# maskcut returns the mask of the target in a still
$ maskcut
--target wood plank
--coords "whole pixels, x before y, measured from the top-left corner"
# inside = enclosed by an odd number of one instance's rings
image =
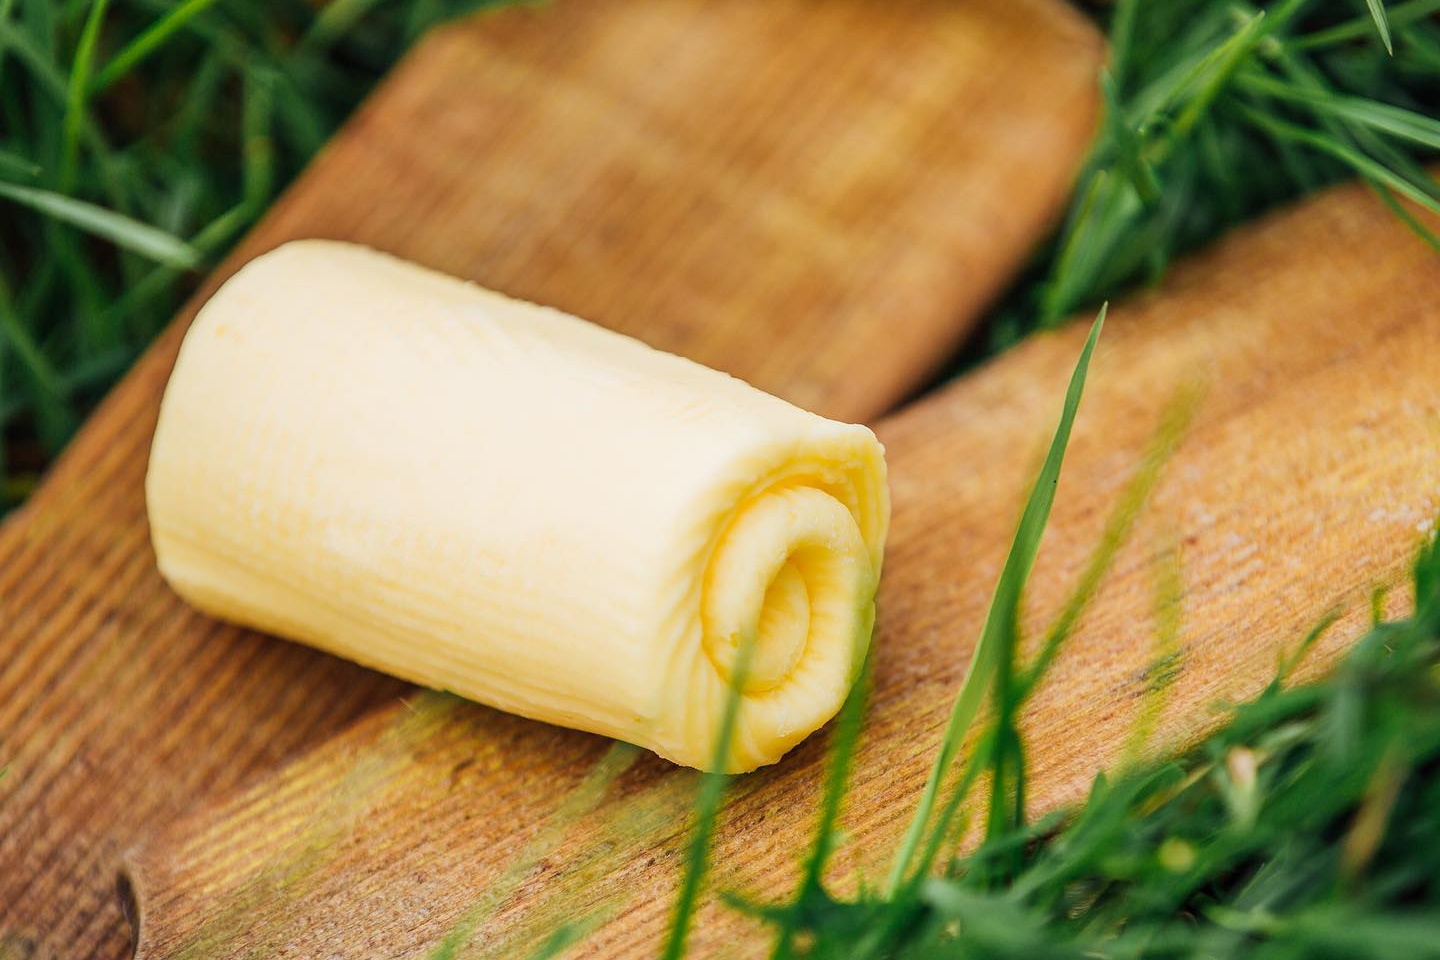
[[[1107,512],[1176,390],[1199,381],[1205,390],[1192,426],[1129,542],[1027,716],[1034,802],[1040,810],[1075,801],[1129,737],[1152,657],[1157,563],[1178,550],[1183,582],[1182,664],[1150,749],[1172,751],[1214,725],[1217,702],[1252,696],[1325,611],[1345,611],[1304,665],[1310,675],[1332,661],[1365,626],[1371,587],[1397,583],[1440,505],[1440,260],[1362,188],[1351,185],[1248,228],[1174,271],[1163,288],[1112,311],[1075,432],[1052,523],[1027,600],[1031,636],[1060,609],[1098,539]],[[141,912],[139,958],[238,957],[276,950],[341,957],[419,956],[451,937],[463,957],[518,957],[562,921],[599,916],[600,926],[572,956],[619,958],[654,956],[673,901],[694,775],[647,757],[629,763],[596,737],[539,725],[431,693],[374,715],[272,778],[184,820],[135,852],[130,873]],[[852,887],[857,869],[876,874],[917,798],[1008,544],[1025,479],[1036,467],[1085,325],[1034,339],[939,394],[878,426],[889,452],[895,513],[882,593],[873,708],[844,822],[847,835],[833,878]],[[740,780],[718,844],[720,885],[775,895],[788,888],[812,824],[825,744],[814,737],[780,764]],[[696,956],[742,955],[747,921],[711,902],[697,918]]]
[[[872,416],[915,388],[1012,272],[1059,209],[1093,123],[1100,39],[1084,19],[1057,0],[978,0],[973,3],[768,0],[561,0],[540,7],[508,9],[435,33],[416,48],[240,248],[92,420],[30,503],[0,527],[0,765],[10,765],[0,790],[0,957],[122,957],[129,951],[114,882],[123,850],[207,795],[228,791],[408,689],[394,681],[296,646],[214,624],[184,608],[156,576],[144,521],[141,483],[158,399],[186,320],[208,291],[245,260],[289,238],[318,235],[365,242],[509,292],[564,306],[836,414]]]

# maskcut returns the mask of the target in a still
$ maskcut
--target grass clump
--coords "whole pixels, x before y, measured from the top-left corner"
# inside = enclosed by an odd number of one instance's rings
[[[1282,682],[1330,622],[1326,619],[1281,665],[1274,682],[1191,753],[1168,763],[1128,763],[1112,776],[1098,776],[1081,806],[1036,820],[1027,817],[1024,744],[1016,721],[1128,532],[1184,428],[1191,399],[1182,396],[1116,505],[1088,569],[1031,662],[1020,662],[1019,601],[1044,528],[1100,320],[1096,321],[1076,369],[1050,452],[1032,490],[936,760],[885,885],[852,898],[835,897],[823,885],[824,866],[839,841],[838,815],[864,709],[864,685],[852,694],[835,729],[817,833],[795,895],[781,903],[762,903],[731,895],[728,902],[769,927],[770,957],[848,960],[1087,958],[1190,960],[1221,958],[1440,958],[1440,817],[1440,541],[1431,535],[1414,566],[1414,615],[1388,623],[1379,620],[1326,681],[1288,688]],[[1157,581],[1157,655],[1138,731],[1142,741],[1174,670],[1176,576],[1167,567]],[[712,778],[665,958],[681,958],[724,778]],[[988,783],[978,847],[961,856],[953,853],[969,822],[963,813],[978,783]],[[991,707],[983,725],[970,729],[983,700]]]
[[[1432,958],[1440,956],[1440,823],[1435,814],[1440,788],[1440,550],[1432,536],[1415,565],[1416,613],[1403,621],[1377,622],[1328,680],[1287,689],[1277,680],[1192,753],[1174,762],[1136,767],[1097,780],[1080,808],[1030,823],[1023,820],[1023,781],[996,795],[981,846],[934,871],[919,871],[887,896],[834,899],[819,885],[802,887],[795,899],[779,905],[736,904],[780,930],[771,956],[829,958],[1195,958]],[[1001,718],[991,725],[960,781],[965,786],[978,766],[1000,776],[995,745],[1008,736]]]
[[[416,0],[402,4],[369,0],[121,0],[0,0],[0,512],[26,495],[39,471],[68,440],[87,411],[172,316],[200,276],[264,210],[277,190],[303,166],[387,68],[423,30],[440,20],[486,6],[488,0]]]
[[[1079,177],[1062,229],[1011,293],[991,327],[986,350],[1008,345],[1037,325],[1055,325],[1078,308],[1116,295],[1132,284],[1157,280],[1174,258],[1259,212],[1338,180],[1362,177],[1400,218],[1440,251],[1440,240],[1404,207],[1403,200],[1440,214],[1440,186],[1423,165],[1440,147],[1440,0],[1414,0],[1386,5],[1374,0],[1280,0],[1266,4],[1244,0],[1117,0],[1106,16],[1111,52],[1099,82],[1104,101],[1102,125]]]

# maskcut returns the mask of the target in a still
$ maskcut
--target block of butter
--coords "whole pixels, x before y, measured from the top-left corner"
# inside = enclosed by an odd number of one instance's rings
[[[870,641],[889,507],[882,447],[867,428],[817,417],[728,376],[559,312],[515,300],[361,247],[328,241],[298,241],[249,262],[208,301],[189,330],[164,396],[145,487],[159,569],[178,594],[205,612],[318,647],[395,675],[525,716],[631,741],[683,765],[736,772],[771,763],[836,713],[857,673]],[[726,691],[742,679],[738,722],[728,756],[716,756]],[[750,645],[748,669],[737,679],[738,651]]]

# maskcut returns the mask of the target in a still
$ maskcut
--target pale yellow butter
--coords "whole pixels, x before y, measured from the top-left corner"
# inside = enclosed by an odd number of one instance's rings
[[[750,637],[757,642],[726,770],[738,771],[773,762],[838,711],[868,646],[889,509],[882,448],[870,430],[817,417],[722,374],[553,310],[511,299],[366,249],[332,241],[293,242],[248,264],[209,301],[187,335],[164,398],[146,482],[150,524],[161,572],[182,597],[213,615],[293,638],[390,673],[522,715],[635,742],[682,764],[709,769],[736,649]]]

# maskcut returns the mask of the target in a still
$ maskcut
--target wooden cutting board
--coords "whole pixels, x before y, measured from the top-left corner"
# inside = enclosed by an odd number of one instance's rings
[[[324,236],[361,241],[515,294],[555,304],[726,370],[832,415],[871,418],[919,387],[1058,214],[1093,126],[1100,39],[1086,21],[1059,0],[726,0],[559,0],[543,6],[503,10],[433,34],[410,54],[108,400],[29,503],[0,527],[0,767],[0,957],[124,957],[129,945],[115,884],[123,851],[209,796],[223,795],[411,688],[324,655],[211,622],[185,608],[159,581],[148,544],[141,485],[156,406],[185,322],[213,287],[248,258],[291,237]]]
[[[1121,756],[1157,652],[1157,623],[1179,612],[1179,671],[1148,749],[1170,752],[1214,726],[1219,703],[1253,695],[1326,611],[1343,612],[1298,674],[1319,672],[1364,629],[1372,588],[1398,583],[1440,506],[1440,259],[1362,188],[1350,185],[1245,229],[1175,270],[1162,288],[1112,310],[1078,420],[1053,519],[1026,602],[1032,639],[1066,602],[1115,500],[1177,391],[1203,390],[1190,428],[1128,543],[1026,717],[1033,804],[1041,811],[1080,799],[1096,771]],[[671,912],[695,775],[650,757],[628,755],[596,737],[534,723],[436,694],[418,694],[362,722],[241,794],[202,808],[144,844],[129,861],[143,960],[269,956],[390,957],[521,957],[565,920],[597,925],[571,957],[654,957]],[[953,386],[878,425],[888,451],[895,508],[875,648],[876,687],[832,881],[853,890],[857,870],[877,879],[923,783],[1012,532],[1025,482],[1037,466],[1085,325],[1033,339]],[[782,762],[739,781],[717,844],[718,885],[778,897],[790,886],[814,818],[825,743],[815,736]],[[709,898],[693,935],[697,957],[757,955],[749,923]],[[1176,562],[1183,589],[1178,612],[1160,609],[1157,586]],[[1411,602],[1397,590],[1392,613]]]

